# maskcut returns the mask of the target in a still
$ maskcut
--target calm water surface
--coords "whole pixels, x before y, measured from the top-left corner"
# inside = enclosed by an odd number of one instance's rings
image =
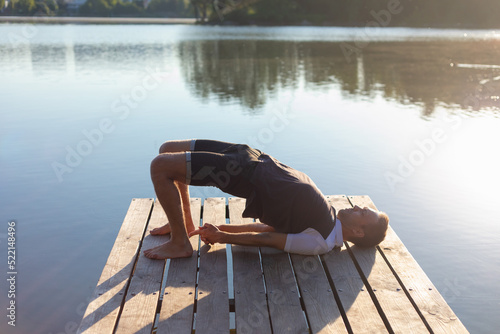
[[[0,242],[5,252],[8,221],[17,221],[17,328],[7,327],[4,315],[0,325],[1,333],[73,333],[100,275],[132,197],[155,197],[149,177],[149,164],[163,140],[183,138],[210,138],[251,144],[310,175],[325,194],[368,194],[379,208],[391,215],[391,225],[471,333],[494,333],[500,326],[500,255],[499,160],[500,126],[500,34],[490,31],[426,30],[395,29],[375,30],[335,28],[255,28],[174,26],[0,25]],[[213,189],[192,188],[192,196],[205,197],[222,195]],[[6,281],[1,281],[0,309],[6,307]],[[2,259],[2,272],[8,272]]]

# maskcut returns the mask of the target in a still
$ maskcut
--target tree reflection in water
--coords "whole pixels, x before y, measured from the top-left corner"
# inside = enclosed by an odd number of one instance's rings
[[[296,88],[303,82],[305,89],[324,91],[340,88],[343,95],[348,98],[373,97],[381,94],[384,98],[398,101],[403,104],[421,104],[423,116],[430,116],[437,105],[459,106],[464,109],[475,111],[483,108],[498,110],[500,106],[500,69],[494,67],[462,67],[457,64],[478,64],[497,65],[500,41],[470,41],[386,42],[372,43],[349,54],[342,47],[342,43],[332,42],[308,42],[249,40],[193,40],[179,42],[179,57],[183,75],[193,93],[204,100],[217,99],[222,103],[240,103],[250,109],[256,109],[265,104],[267,98],[275,94],[282,88]]]

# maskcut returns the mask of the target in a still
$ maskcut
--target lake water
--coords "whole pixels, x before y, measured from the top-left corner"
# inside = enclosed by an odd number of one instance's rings
[[[74,333],[113,244],[132,197],[155,197],[149,177],[149,165],[160,144],[169,139],[205,138],[248,143],[309,174],[325,194],[369,195],[378,208],[390,214],[392,227],[471,333],[496,333],[500,325],[500,253],[498,249],[500,238],[500,157],[500,34],[492,31],[286,27],[281,28],[130,25],[0,25],[0,243],[6,257],[8,221],[16,221],[17,280],[16,285],[17,321],[15,329],[6,324],[7,280],[1,279],[1,333]],[[192,188],[193,197],[221,196],[216,190]],[[0,269],[7,274],[6,261],[2,259]]]

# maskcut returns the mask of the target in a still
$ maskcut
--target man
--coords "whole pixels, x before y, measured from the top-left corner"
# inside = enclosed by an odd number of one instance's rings
[[[289,252],[308,255],[325,253],[336,247],[340,247],[345,240],[353,242],[358,245],[368,247],[376,245],[384,239],[389,219],[385,213],[366,208],[355,207],[341,210],[337,213],[313,182],[307,175],[283,164],[274,158],[256,149],[243,145],[210,140],[183,140],[166,142],[160,148],[160,154],[151,162],[151,176],[158,199],[167,215],[169,223],[151,231],[151,235],[171,234],[171,239],[162,245],[145,251],[145,256],[155,259],[190,257],[193,251],[188,237],[199,234],[202,241],[208,244],[219,243],[228,243],[242,245],[272,247]],[[246,198],[246,206],[242,217],[259,218],[260,223],[241,225],[222,225],[216,226],[208,224],[196,229],[190,211],[189,185],[202,186],[214,186],[234,196]]]

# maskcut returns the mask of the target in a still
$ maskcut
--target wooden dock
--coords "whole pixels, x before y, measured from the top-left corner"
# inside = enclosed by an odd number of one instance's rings
[[[192,258],[161,261],[148,259],[141,252],[169,240],[167,236],[151,236],[148,230],[166,224],[166,216],[161,206],[152,199],[133,199],[77,333],[164,333],[185,334],[257,333],[469,333],[394,232],[390,227],[385,241],[375,248],[361,249],[347,242],[341,247],[321,256],[308,256],[294,255],[273,249],[217,244],[210,246],[200,245],[199,236],[191,238],[194,251]],[[202,207],[201,198],[192,198],[192,217],[204,223],[219,224],[241,224],[253,221],[240,217],[246,200],[234,198],[207,198]],[[337,196],[327,196],[337,210],[355,205],[376,208],[368,196]]]

